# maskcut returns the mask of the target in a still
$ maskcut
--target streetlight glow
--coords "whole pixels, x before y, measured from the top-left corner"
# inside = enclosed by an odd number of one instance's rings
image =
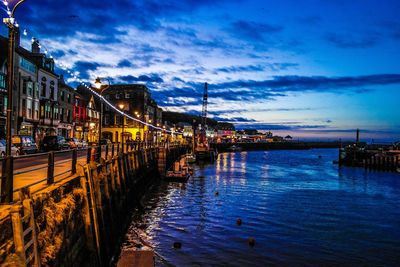
[[[100,89],[102,85],[101,79],[98,77],[97,77],[94,84],[97,89]]]

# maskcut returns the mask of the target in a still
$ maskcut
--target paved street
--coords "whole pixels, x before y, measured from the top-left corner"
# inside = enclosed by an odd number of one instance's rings
[[[26,186],[34,184],[31,188],[31,192],[35,192],[43,188],[47,185],[46,179],[47,179],[48,153],[39,153],[33,155],[17,157],[14,160],[14,190],[17,190]],[[54,181],[56,182],[66,178],[71,175],[72,159],[72,151],[68,150],[69,151],[56,152],[55,154]],[[87,160],[87,149],[78,150],[78,155],[77,163],[84,165]],[[18,194],[14,193],[14,199],[18,198]],[[2,166],[0,166],[0,170],[2,171]]]

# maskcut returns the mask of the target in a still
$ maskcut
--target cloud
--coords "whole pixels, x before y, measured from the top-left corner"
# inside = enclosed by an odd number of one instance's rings
[[[363,36],[355,36],[351,34],[344,34],[330,33],[325,36],[325,40],[329,43],[335,45],[336,47],[345,49],[350,48],[368,48],[376,46],[380,40],[379,36],[375,34],[370,34]]]
[[[149,75],[141,75],[137,77],[131,75],[121,76],[120,76],[116,79],[120,80],[125,83],[134,83],[138,82],[153,83],[161,83],[165,81],[158,75],[156,74],[151,74]]]
[[[278,93],[283,94],[291,92],[307,92],[311,91],[322,92],[335,92],[342,91],[345,89],[354,89],[353,92],[360,93],[364,93],[366,89],[360,90],[360,87],[379,85],[400,84],[400,74],[377,74],[375,75],[356,76],[338,77],[312,76],[276,76],[269,80],[253,81],[255,80],[241,80],[221,83],[213,85],[215,88],[222,89],[226,88],[229,90],[236,88],[244,88],[261,89],[268,94]]]
[[[80,77],[84,79],[88,79],[89,77],[89,72],[95,70],[101,66],[105,66],[103,65],[95,62],[81,61],[76,61],[74,64],[74,69],[80,72]]]
[[[256,120],[242,117],[234,117],[230,118],[220,117],[213,117],[213,119],[218,121],[221,122],[237,123],[250,122],[256,122]]]
[[[261,72],[267,69],[273,71],[277,71],[286,70],[293,67],[297,67],[299,65],[295,63],[264,63],[266,64],[248,65],[236,66],[222,67],[214,69],[213,72],[216,73],[222,72],[225,73],[230,73],[249,72]]]
[[[265,35],[270,34],[278,33],[282,31],[284,27],[263,23],[254,22],[252,21],[238,20],[233,22],[227,30],[234,36],[244,40],[257,41],[261,42],[265,40]]]
[[[134,65],[130,60],[124,59],[125,60],[121,60],[118,64],[117,67],[121,68],[126,67],[135,67],[135,63]]]

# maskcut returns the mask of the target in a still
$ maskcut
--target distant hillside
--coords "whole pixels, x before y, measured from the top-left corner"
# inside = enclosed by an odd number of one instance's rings
[[[176,124],[180,122],[184,122],[186,123],[193,124],[194,119],[195,120],[195,124],[196,126],[200,124],[201,122],[201,117],[195,115],[183,113],[166,111],[163,111],[163,122],[167,121],[172,124]],[[234,129],[234,125],[230,123],[222,122],[218,122],[215,120],[208,118],[207,119],[207,125],[208,125],[214,128],[221,129]]]

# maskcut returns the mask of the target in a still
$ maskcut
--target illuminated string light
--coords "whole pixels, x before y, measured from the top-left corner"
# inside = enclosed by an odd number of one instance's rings
[[[130,115],[125,113],[115,106],[101,95],[85,83],[84,80],[78,77],[79,72],[73,72],[64,64],[61,61],[54,59],[53,55],[42,45],[39,45],[39,48],[44,47],[45,51],[44,53],[54,60],[54,63],[58,65],[61,69],[67,72],[70,76],[76,80],[94,95],[98,97],[102,101],[109,106],[109,107],[123,116],[134,121],[142,124],[156,130],[169,133],[174,133],[174,132],[161,127],[156,126],[149,123],[136,118]],[[8,1],[4,0],[3,3],[7,10],[7,14],[11,17],[11,12],[8,5]],[[28,36],[28,32],[26,29],[22,32],[24,36]],[[37,39],[31,36],[31,43],[35,42]],[[14,24],[16,27],[20,27],[15,21]]]

